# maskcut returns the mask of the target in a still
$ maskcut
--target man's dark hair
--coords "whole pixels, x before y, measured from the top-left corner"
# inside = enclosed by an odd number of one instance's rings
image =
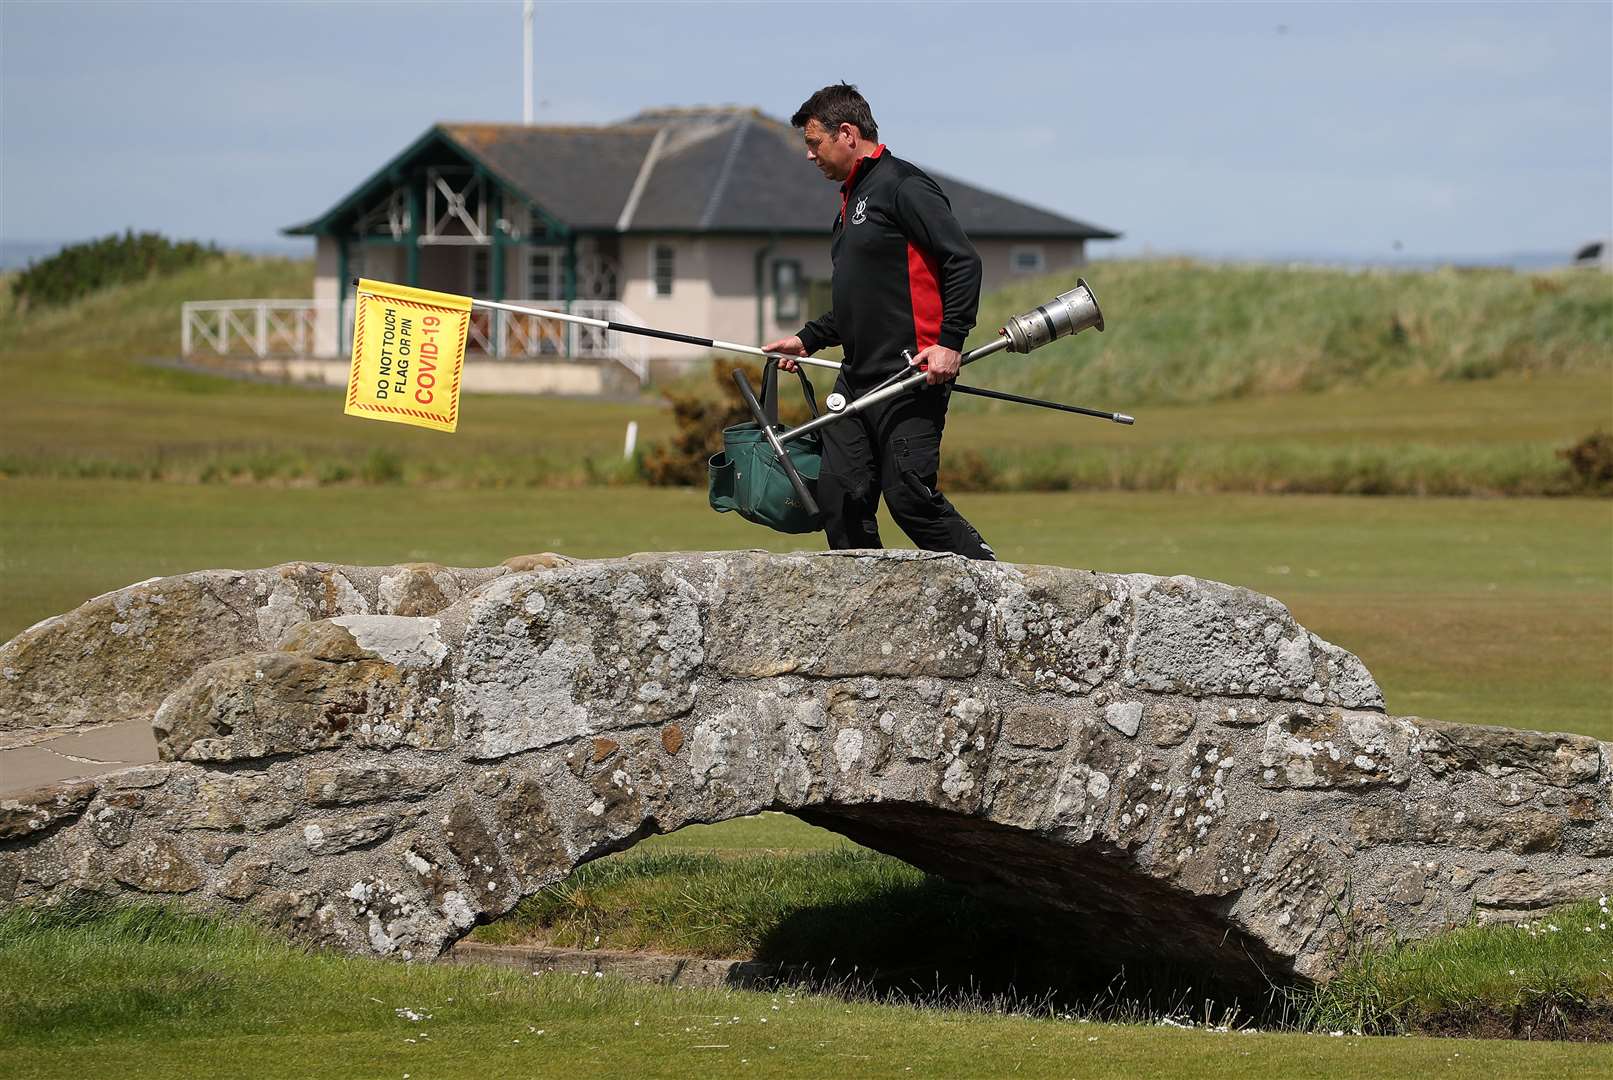
[[[870,141],[878,141],[878,128],[867,102],[854,85],[843,82],[824,87],[809,97],[791,118],[791,126],[803,129],[809,120],[816,119],[826,130],[835,131],[842,123],[850,123],[858,128],[863,138]]]

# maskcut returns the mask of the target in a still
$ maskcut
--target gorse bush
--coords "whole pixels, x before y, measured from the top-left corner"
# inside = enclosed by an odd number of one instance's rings
[[[46,260],[31,264],[12,281],[13,298],[19,307],[45,307],[65,304],[111,285],[140,280],[152,275],[162,275],[220,258],[223,254],[216,246],[188,241],[175,242],[157,233],[138,233],[129,230],[121,236],[115,235],[68,246]]]

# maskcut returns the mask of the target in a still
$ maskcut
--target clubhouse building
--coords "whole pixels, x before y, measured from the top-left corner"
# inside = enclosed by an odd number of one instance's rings
[[[828,304],[829,234],[838,206],[838,189],[807,164],[797,131],[753,108],[698,108],[649,110],[620,123],[597,126],[538,126],[439,122],[318,217],[284,230],[289,235],[316,237],[313,301],[279,302],[271,311],[226,310],[230,302],[186,306],[186,351],[230,352],[230,332],[260,357],[274,353],[338,360],[347,352],[352,320],[351,278],[363,276],[738,341],[765,341],[788,333]],[[1083,265],[1088,241],[1115,239],[1120,234],[934,173],[982,257],[987,291],[1013,279]],[[548,373],[526,388],[589,393],[588,378],[562,378],[555,361],[591,361],[574,369],[622,367],[644,381],[653,361],[698,358],[701,349],[601,332],[517,314],[476,312],[470,352],[527,366],[537,360]]]

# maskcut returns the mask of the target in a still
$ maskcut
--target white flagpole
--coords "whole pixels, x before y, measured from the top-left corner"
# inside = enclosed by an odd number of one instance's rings
[[[515,304],[471,298],[472,305],[477,308],[521,314],[623,333],[644,335],[682,343],[757,356],[766,359],[779,359],[786,354],[770,353],[756,346],[623,324],[554,310],[528,307]],[[809,366],[838,370],[842,367],[841,363],[811,357],[791,356],[787,358]]]
[[[533,42],[534,0],[524,0],[523,11],[523,123],[530,126],[534,120],[533,79]]]

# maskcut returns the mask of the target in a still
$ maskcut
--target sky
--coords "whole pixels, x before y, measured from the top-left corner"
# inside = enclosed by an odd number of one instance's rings
[[[620,120],[650,106],[740,103],[785,119],[818,86],[845,78],[862,88],[892,152],[935,170],[1125,234],[1093,255],[1188,254],[1256,258],[1301,254],[1363,260],[1563,252],[1613,233],[1613,3],[1450,4],[741,3],[537,3],[535,46],[536,122],[590,124]],[[0,242],[72,240],[133,228],[242,246],[275,245],[282,228],[317,216],[438,120],[521,120],[521,2],[461,3],[0,2]]]

